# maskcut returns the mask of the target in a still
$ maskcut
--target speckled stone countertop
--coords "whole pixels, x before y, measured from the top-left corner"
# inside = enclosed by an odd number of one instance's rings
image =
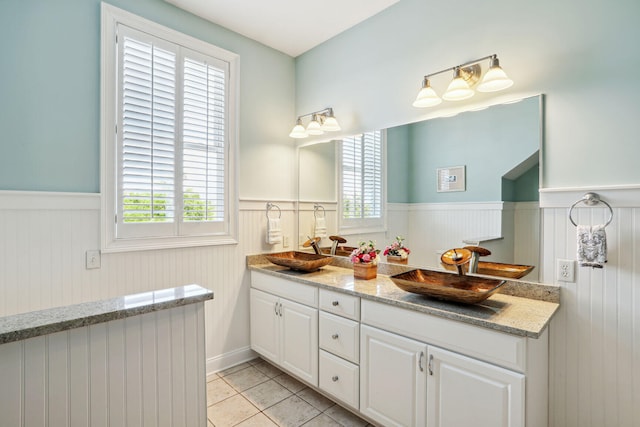
[[[548,325],[550,320],[559,307],[559,287],[529,282],[509,281],[502,287],[500,292],[493,295],[481,303],[472,305],[452,303],[406,292],[395,286],[388,276],[413,269],[414,267],[403,266],[380,263],[378,267],[378,275],[376,279],[368,280],[355,280],[348,260],[336,257],[331,265],[326,266],[315,272],[307,273],[294,271],[269,263],[262,255],[247,256],[247,265],[249,269],[284,278],[305,284],[358,296],[364,299],[381,302],[416,311],[491,329],[519,336],[538,338]]]
[[[191,304],[213,299],[213,292],[197,285],[188,285],[179,287],[119,297],[105,300],[53,308],[9,316],[0,318],[0,344],[2,344],[66,330],[110,321]]]

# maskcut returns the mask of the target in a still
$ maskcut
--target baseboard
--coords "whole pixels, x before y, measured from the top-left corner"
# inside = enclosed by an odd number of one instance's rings
[[[206,371],[207,375],[218,372],[253,359],[259,355],[248,347],[239,349],[210,358],[207,359],[206,364]]]

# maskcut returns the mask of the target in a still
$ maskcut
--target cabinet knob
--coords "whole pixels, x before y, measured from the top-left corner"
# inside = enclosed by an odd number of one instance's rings
[[[334,306],[338,306],[339,305],[339,301],[335,300],[336,301],[332,301],[332,305]]]
[[[337,376],[333,376],[332,379],[333,382],[337,382],[339,379],[339,377]]]
[[[336,333],[331,336],[333,340],[334,339],[335,340],[339,338],[339,335]]]

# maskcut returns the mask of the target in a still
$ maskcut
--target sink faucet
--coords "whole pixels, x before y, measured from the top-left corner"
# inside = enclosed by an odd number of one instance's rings
[[[490,255],[492,253],[488,249],[477,246],[465,246],[464,249],[471,251],[471,257],[469,261],[469,273],[477,273],[479,257],[484,256]]]
[[[332,242],[333,242],[331,248],[330,255],[335,255],[337,250],[338,244],[343,244],[347,242],[348,241],[344,238],[340,236],[333,236],[333,235],[329,237]]]
[[[305,244],[304,246],[311,246],[316,254],[320,255],[323,253],[322,252],[318,244],[319,240],[321,239],[316,237],[312,238],[308,236],[309,241],[305,242],[309,245]]]

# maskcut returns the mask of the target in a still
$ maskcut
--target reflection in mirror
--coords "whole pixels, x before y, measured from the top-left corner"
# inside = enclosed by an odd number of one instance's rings
[[[492,254],[479,260],[539,266],[539,150],[542,136],[541,95],[513,103],[493,106],[483,110],[462,113],[453,117],[432,119],[387,129],[387,232],[367,235],[345,235],[348,245],[356,245],[359,240],[374,239],[381,250],[398,235],[405,236],[405,245],[411,249],[409,265],[441,270],[440,254],[453,247],[480,246],[489,249]],[[336,227],[337,221],[336,148],[335,142],[299,147],[299,228],[301,241],[315,233],[313,206],[317,202],[325,207],[327,237],[322,237],[321,246],[330,247],[329,235],[342,234]],[[446,191],[446,185],[437,185],[439,169],[450,169],[439,178],[458,184],[450,187],[462,187],[463,191]],[[538,277],[538,267],[522,279],[534,282]]]

